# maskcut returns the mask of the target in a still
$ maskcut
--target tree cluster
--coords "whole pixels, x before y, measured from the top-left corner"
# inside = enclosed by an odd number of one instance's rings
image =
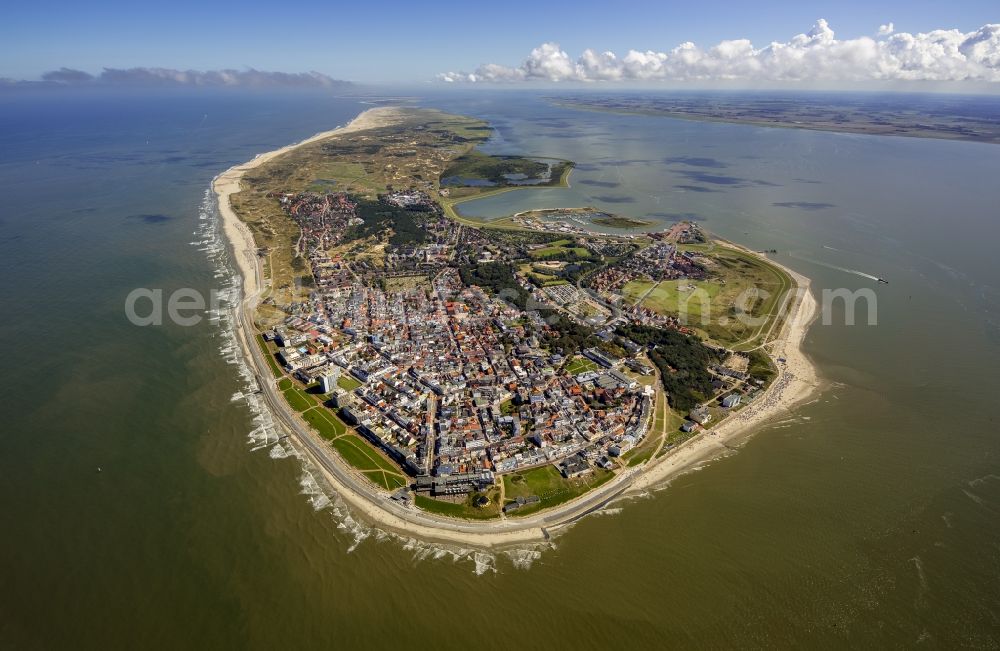
[[[696,337],[684,334],[679,331],[639,325],[622,325],[617,328],[617,333],[641,345],[652,347],[649,353],[650,360],[659,368],[664,389],[668,392],[671,404],[676,410],[687,411],[711,396],[713,376],[708,372],[708,367],[721,361],[717,352],[703,343]]]
[[[378,234],[387,229],[392,231],[388,241],[390,246],[397,247],[414,243],[424,243],[427,239],[427,233],[420,225],[427,211],[402,208],[378,201],[361,198],[355,199],[357,203],[356,214],[364,223],[350,227],[344,236],[348,240],[359,239]]]

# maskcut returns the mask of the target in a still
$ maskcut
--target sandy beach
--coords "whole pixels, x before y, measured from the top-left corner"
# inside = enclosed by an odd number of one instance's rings
[[[300,453],[311,460],[314,468],[320,471],[323,480],[343,499],[356,515],[380,528],[423,540],[458,545],[471,545],[484,548],[512,547],[545,541],[548,537],[541,527],[528,525],[511,527],[506,531],[498,531],[493,527],[453,520],[447,521],[416,510],[407,510],[376,491],[364,492],[355,489],[342,479],[344,472],[351,474],[353,470],[340,463],[341,468],[332,468],[328,463],[335,455],[318,454],[316,445],[324,442],[312,434],[298,416],[283,409],[285,417],[293,419],[293,426],[287,429],[293,436],[291,440]],[[252,161],[232,167],[216,177],[213,183],[223,224],[223,232],[233,248],[235,262],[242,280],[242,303],[236,315],[237,336],[248,364],[258,366],[253,346],[252,315],[262,292],[266,289],[262,266],[252,234],[232,209],[230,197],[241,190],[240,182],[245,173],[300,146],[336,135],[380,127],[393,123],[397,110],[388,106],[366,110],[344,127],[320,133],[298,143],[256,156]],[[257,376],[262,384],[269,375],[266,368],[258,368]]]
[[[257,259],[257,247],[248,228],[233,211],[230,200],[231,195],[239,192],[241,179],[245,173],[301,146],[325,139],[335,135],[375,128],[392,123],[397,110],[391,107],[380,107],[367,110],[360,114],[345,126],[316,134],[304,140],[267,153],[260,154],[250,161],[228,169],[213,180],[213,189],[217,196],[225,234],[234,248],[236,263],[243,278],[243,295],[248,299],[257,295],[262,288],[263,280]]]
[[[277,421],[284,423],[297,449],[314,463],[328,484],[356,514],[377,527],[404,535],[435,542],[492,549],[513,547],[548,540],[552,532],[571,523],[626,493],[645,491],[702,462],[729,451],[728,443],[780,417],[810,396],[818,386],[816,370],[801,349],[808,328],[816,314],[816,302],[808,289],[810,280],[782,266],[798,285],[798,290],[791,295],[786,318],[772,344],[773,355],[787,360],[779,366],[779,375],[764,394],[719,425],[691,439],[668,454],[641,467],[628,469],[599,489],[547,511],[521,519],[505,519],[482,522],[458,520],[435,515],[391,501],[385,493],[371,487],[333,453],[328,451],[325,442],[277,399],[271,406]],[[225,235],[233,247],[234,258],[243,281],[243,299],[234,321],[247,363],[256,369],[260,385],[274,382],[255,345],[252,316],[266,284],[252,233],[231,208],[230,195],[239,192],[243,174],[297,147],[329,137],[391,124],[398,109],[382,106],[365,111],[344,127],[319,133],[301,142],[258,156],[219,175],[213,182]]]
[[[790,298],[792,302],[779,333],[773,340],[772,357],[786,360],[778,363],[778,376],[765,391],[752,402],[718,424],[708,428],[659,460],[647,464],[645,471],[635,480],[629,492],[647,490],[694,466],[730,451],[732,443],[748,435],[769,423],[781,419],[794,407],[810,398],[819,388],[817,369],[804,353],[802,347],[808,328],[817,316],[817,303],[809,288],[809,279],[769,259],[770,263],[780,267],[794,279],[797,285]]]

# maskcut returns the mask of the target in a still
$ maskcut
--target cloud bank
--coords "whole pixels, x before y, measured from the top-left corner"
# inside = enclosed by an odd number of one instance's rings
[[[61,85],[125,85],[215,87],[311,87],[316,88],[345,86],[350,82],[340,81],[318,72],[293,73],[253,70],[212,70],[204,71],[141,67],[124,69],[116,68],[106,68],[96,76],[84,71],[64,67],[58,70],[47,72],[42,75],[43,82]]]
[[[800,82],[937,81],[1000,82],[1000,24],[989,24],[967,34],[953,28],[914,34],[895,31],[892,22],[880,26],[875,35],[849,39],[838,39],[826,20],[819,19],[808,33],[796,35],[786,42],[774,42],[758,49],[748,39],[726,40],[706,49],[687,41],[667,52],[629,50],[622,58],[610,51],[598,52],[587,48],[575,61],[555,43],[545,43],[534,49],[521,65],[514,67],[492,64],[482,65],[473,72],[447,72],[436,76],[441,81],[454,83],[509,82],[564,82],[749,81]]]

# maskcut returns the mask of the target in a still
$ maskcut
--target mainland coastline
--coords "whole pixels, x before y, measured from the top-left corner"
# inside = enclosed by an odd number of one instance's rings
[[[780,358],[776,377],[753,403],[714,426],[692,437],[665,454],[638,467],[625,469],[611,481],[570,501],[529,517],[477,522],[445,517],[403,506],[365,484],[281,398],[256,341],[253,314],[267,286],[263,266],[253,234],[231,205],[231,196],[240,191],[243,175],[293,150],[331,137],[370,130],[393,122],[397,109],[386,107],[369,109],[343,127],[318,134],[301,142],[260,155],[219,175],[213,182],[224,233],[231,246],[242,285],[241,301],[234,311],[234,325],[246,362],[253,370],[268,407],[300,453],[319,469],[327,484],[357,513],[377,527],[425,540],[450,544],[494,549],[543,542],[565,526],[623,496],[656,488],[680,473],[730,451],[732,445],[782,416],[789,410],[809,399],[819,388],[818,371],[802,350],[803,341],[818,309],[810,290],[808,279],[770,259],[766,261],[794,279],[794,288],[783,299],[784,318],[776,323],[777,332],[768,336],[773,358]],[[719,242],[752,256],[763,257],[734,244]]]

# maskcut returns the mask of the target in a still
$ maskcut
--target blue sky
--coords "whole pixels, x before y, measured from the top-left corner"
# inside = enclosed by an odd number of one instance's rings
[[[996,0],[863,2],[854,0],[743,2],[704,0],[684,2],[569,3],[504,1],[491,3],[457,2],[418,3],[364,0],[341,5],[328,2],[172,2],[146,6],[140,2],[53,2],[42,0],[6,6],[0,25],[0,77],[37,78],[42,72],[65,66],[97,73],[102,67],[157,66],[184,69],[253,68],[294,72],[314,70],[339,78],[370,82],[423,82],[446,70],[473,70],[484,62],[515,66],[542,42],[556,42],[574,58],[586,48],[624,53],[630,49],[666,51],[688,40],[706,48],[724,39],[748,38],[758,47],[808,31],[817,19],[826,18],[840,39],[874,35],[880,24],[893,22],[897,31],[916,32],[955,27],[966,33],[1000,19],[1000,5]]]

